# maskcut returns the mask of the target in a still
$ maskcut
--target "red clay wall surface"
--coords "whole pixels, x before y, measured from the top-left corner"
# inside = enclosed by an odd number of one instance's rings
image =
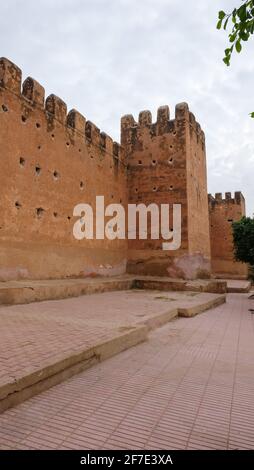
[[[245,213],[244,200],[238,192],[233,200],[228,195],[225,200],[210,197],[210,232],[208,211],[205,138],[204,133],[185,103],[177,105],[174,119],[170,119],[168,106],[159,107],[156,123],[152,123],[152,117],[149,111],[140,112],[138,124],[131,115],[123,116],[121,123],[121,145],[115,142],[74,109],[67,114],[66,104],[58,97],[51,95],[45,100],[43,87],[31,78],[27,78],[22,85],[21,69],[6,59],[0,59],[0,154],[1,168],[0,179],[1,193],[0,216],[0,280],[19,279],[45,279],[102,275],[115,275],[127,272],[145,274],[164,275],[189,279],[209,276],[211,259],[210,240],[211,235],[213,272],[220,275],[245,276],[247,267],[233,261],[231,226],[229,219],[237,220]],[[105,196],[105,204],[120,203],[127,209],[127,203],[148,205],[152,203],[163,204],[181,204],[182,216],[182,236],[181,247],[175,251],[162,251],[163,238],[152,240],[148,230],[148,240],[121,240],[95,239],[76,240],[73,235],[73,226],[78,218],[73,216],[74,207],[81,203],[90,204],[94,212],[94,230],[96,196]],[[172,213],[169,225],[173,228]]]
[[[205,141],[204,134],[193,116],[189,111],[187,104],[183,103],[176,106],[175,119],[170,120],[168,106],[159,108],[156,122],[152,124],[152,117],[149,111],[140,112],[138,124],[131,115],[127,115],[122,118],[121,146],[125,149],[128,166],[128,186],[129,202],[137,204],[142,202],[148,205],[152,203],[163,204],[181,204],[182,210],[182,241],[181,248],[175,251],[162,251],[162,237],[158,240],[129,240],[128,249],[128,272],[135,273],[164,275],[186,278],[206,277],[210,275],[210,246],[205,155]]]
[[[212,273],[218,277],[225,278],[246,278],[248,273],[248,268],[246,264],[234,261],[232,228],[232,222],[240,220],[245,214],[245,200],[241,192],[236,192],[233,198],[230,192],[225,194],[224,200],[221,193],[217,193],[214,198],[212,195],[208,195],[209,203],[210,231],[211,237],[212,269]]]
[[[122,150],[119,144],[113,142],[111,138],[100,132],[98,128],[73,109],[67,114],[66,104],[54,95],[49,96],[44,102],[44,88],[31,78],[25,80],[21,94],[21,70],[5,59],[1,59],[0,64],[0,153],[1,168],[0,179],[1,194],[0,217],[0,280],[25,278],[34,279],[60,278],[100,274],[111,275],[126,272],[127,242],[123,240],[76,240],[73,235],[73,226],[76,219],[73,215],[74,205],[81,203],[89,203],[95,210],[95,196],[105,195],[105,204],[122,202],[126,206],[127,187],[126,182],[126,166],[122,158]]]

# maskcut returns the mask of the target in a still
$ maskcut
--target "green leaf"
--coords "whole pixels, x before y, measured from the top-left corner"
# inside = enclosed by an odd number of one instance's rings
[[[241,39],[241,40],[246,41],[248,41],[249,37],[249,33],[245,32],[241,32],[240,31],[239,36]]]
[[[228,66],[230,66],[230,57],[224,57],[223,60],[224,63]]]
[[[246,4],[242,5],[237,11],[237,15],[240,19],[242,23],[243,22],[246,20],[247,15],[247,11],[246,8],[247,10]]]
[[[226,30],[229,19],[229,16],[225,21],[224,26],[224,30]]]
[[[251,118],[253,118],[254,120],[254,112],[250,113]]]
[[[226,51],[224,51],[226,56],[230,56],[233,50],[233,46],[231,47],[224,50]]]
[[[216,27],[217,27],[218,30],[221,29],[222,24],[222,20],[219,20]]]
[[[236,37],[236,33],[237,35],[236,31],[235,33],[229,35],[229,39],[231,43],[235,41]]]
[[[218,16],[220,20],[223,20],[225,18],[226,14],[225,12],[221,10],[221,12],[220,10]]]
[[[236,42],[235,47],[237,52],[240,53],[242,49],[242,48],[241,44],[240,39]]]

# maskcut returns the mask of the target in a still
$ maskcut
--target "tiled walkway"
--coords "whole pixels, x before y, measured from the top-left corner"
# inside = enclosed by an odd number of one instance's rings
[[[148,342],[139,345],[41,394],[6,412],[0,416],[0,448],[5,449],[201,449],[254,449],[254,316],[248,311],[254,304],[246,294],[230,294],[226,304],[192,318],[179,318],[152,333]]]
[[[129,290],[88,295],[68,299],[33,303],[26,305],[0,306],[0,397],[2,388],[7,384],[16,384],[18,380],[79,354],[84,351],[111,340],[141,323],[167,313],[179,307],[194,307],[219,297],[215,294],[183,292],[174,292],[166,293],[153,291]]]

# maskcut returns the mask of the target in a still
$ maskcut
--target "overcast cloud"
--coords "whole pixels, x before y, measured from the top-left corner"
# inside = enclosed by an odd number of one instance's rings
[[[186,101],[206,132],[209,193],[242,190],[246,198],[248,215],[252,215],[254,207],[254,121],[248,115],[254,108],[253,81],[253,56],[254,40],[249,41],[241,54],[233,57],[231,68],[227,68],[222,62],[223,52],[227,42],[226,33],[215,30],[218,9],[230,10],[239,4],[240,0],[132,0],[9,0],[1,3],[0,32],[1,56],[7,57],[21,67],[24,79],[29,75],[38,80],[46,89],[46,94],[55,93],[67,103],[69,109],[74,107],[115,139],[119,140],[119,121],[123,114],[132,113],[136,119],[140,110],[151,109],[155,121],[157,107],[168,103],[173,118],[175,103]]]

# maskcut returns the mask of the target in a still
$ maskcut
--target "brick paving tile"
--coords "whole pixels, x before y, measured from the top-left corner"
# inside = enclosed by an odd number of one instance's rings
[[[254,449],[254,403],[253,399],[254,385],[253,367],[254,355],[254,317],[247,311],[253,303],[246,294],[229,294],[226,304],[192,318],[178,318],[150,334],[149,340],[85,371],[0,415],[0,449],[7,449],[138,449]],[[15,368],[15,355],[8,362]],[[53,344],[55,335],[48,331]],[[41,351],[40,346],[37,350],[38,355]]]

